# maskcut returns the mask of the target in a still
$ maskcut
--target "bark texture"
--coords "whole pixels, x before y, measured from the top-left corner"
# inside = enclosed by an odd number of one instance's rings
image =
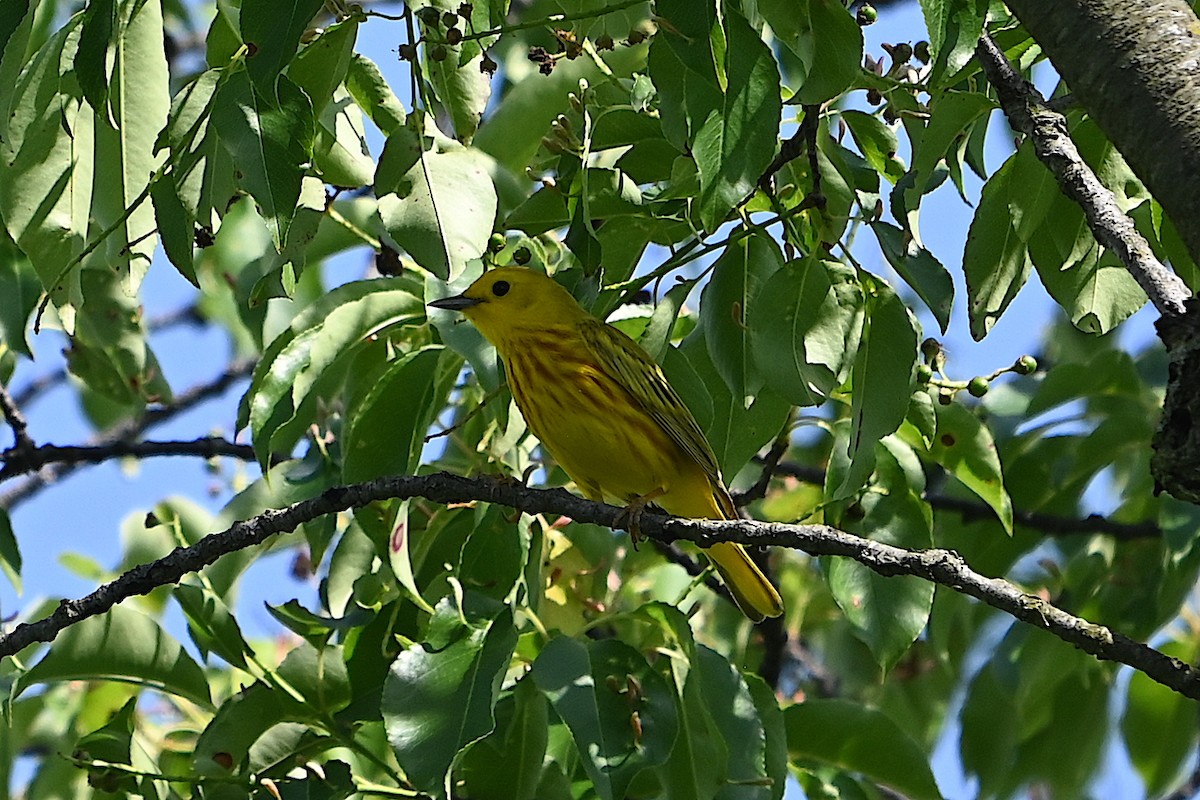
[[[1200,193],[1196,189],[1200,176],[1200,20],[1183,0],[1011,0],[1006,3],[1038,42],[1074,94],[1174,221],[1193,259],[1200,263]]]

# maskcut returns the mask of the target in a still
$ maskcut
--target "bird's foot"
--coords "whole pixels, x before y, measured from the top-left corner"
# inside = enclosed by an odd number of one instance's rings
[[[642,539],[640,527],[640,520],[647,506],[666,492],[660,487],[646,494],[632,498],[616,520],[617,525],[624,527],[628,530],[635,550],[636,551]]]

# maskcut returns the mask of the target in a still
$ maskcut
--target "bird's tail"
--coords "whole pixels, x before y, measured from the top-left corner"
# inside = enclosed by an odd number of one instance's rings
[[[767,617],[777,617],[783,613],[783,604],[779,593],[753,561],[742,546],[735,543],[723,542],[706,549],[707,556],[712,560],[738,606],[746,616],[756,623]]]

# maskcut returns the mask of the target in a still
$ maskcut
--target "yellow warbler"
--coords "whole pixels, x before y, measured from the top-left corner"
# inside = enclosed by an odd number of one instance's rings
[[[639,504],[651,501],[673,515],[692,518],[735,519],[736,512],[713,453],[695,419],[648,354],[626,334],[588,314],[567,291],[548,276],[523,268],[507,267],[488,271],[462,294],[430,303],[433,307],[461,311],[499,351],[513,396],[529,427],[589,499]],[[782,601],[778,593],[739,544],[721,543],[706,550],[744,614],[755,621],[782,614]]]

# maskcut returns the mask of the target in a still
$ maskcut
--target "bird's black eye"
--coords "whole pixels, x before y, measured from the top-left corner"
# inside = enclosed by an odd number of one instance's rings
[[[494,283],[492,287],[492,291],[495,296],[501,297],[507,294],[511,288],[509,282],[501,280]]]

